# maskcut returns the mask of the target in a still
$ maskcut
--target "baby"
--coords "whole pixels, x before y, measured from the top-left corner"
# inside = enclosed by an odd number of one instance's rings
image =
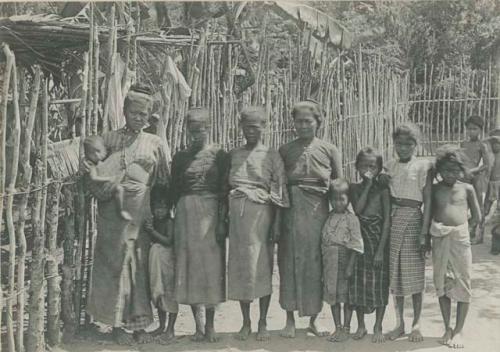
[[[98,165],[107,157],[107,150],[103,139],[99,136],[93,135],[84,139],[84,150],[86,159],[92,163],[89,173],[89,179],[94,182],[101,184],[108,182],[114,182],[111,192],[117,205],[121,217],[125,220],[131,221],[132,219],[131,215],[125,210],[123,205],[124,199],[124,188],[116,181],[117,177],[115,176],[99,175]]]

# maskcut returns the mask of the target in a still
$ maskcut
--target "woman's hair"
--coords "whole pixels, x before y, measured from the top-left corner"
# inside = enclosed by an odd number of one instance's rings
[[[329,190],[333,195],[333,193],[340,194],[348,194],[349,192],[349,183],[346,179],[342,178],[338,178],[330,181]]]
[[[420,139],[420,131],[418,127],[415,124],[411,123],[405,123],[403,124],[398,126],[395,130],[392,135],[392,138],[395,139],[400,136],[405,135],[403,136],[407,136],[411,139],[416,143],[418,143]]]
[[[194,107],[196,108],[191,108],[186,114],[186,120],[188,125],[191,123],[201,123],[210,124],[210,113],[208,109],[204,107]]]
[[[463,155],[459,148],[455,146],[447,144],[449,145],[444,145],[437,150],[436,157],[435,168],[438,173],[442,168],[445,163],[453,163],[459,166],[461,170],[465,172],[466,170],[463,159]]]
[[[143,96],[143,98],[149,99],[152,104],[153,102],[152,92],[148,86],[137,84],[133,84],[135,85],[130,86],[129,91],[126,96],[124,102],[123,109],[125,110],[128,106],[134,99],[134,93],[137,93]]]
[[[250,106],[242,109],[240,113],[240,123],[243,124],[249,121],[256,120],[263,124],[267,124],[267,116],[265,108],[261,106]]]
[[[104,142],[104,141],[101,136],[96,135],[92,135],[85,138],[83,143],[84,149],[84,150],[86,154],[92,150],[98,149],[103,150],[105,151],[106,149]]]
[[[484,121],[483,118],[478,115],[471,115],[465,122],[465,126],[469,125],[470,124],[476,125],[478,127],[482,129],[484,125]]]
[[[356,157],[355,166],[358,169],[358,165],[362,159],[363,158],[367,156],[374,156],[376,159],[377,166],[380,172],[383,168],[383,157],[381,153],[376,149],[372,147],[368,146],[369,147],[362,148],[358,153]]]
[[[304,112],[311,113],[317,122],[318,128],[320,127],[323,121],[322,113],[318,103],[315,101],[311,99],[306,99],[308,100],[301,101],[297,103],[293,106],[291,114],[294,119],[298,113]]]

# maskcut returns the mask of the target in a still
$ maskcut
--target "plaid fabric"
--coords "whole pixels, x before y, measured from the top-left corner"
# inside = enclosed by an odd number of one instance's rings
[[[396,296],[405,296],[423,292],[425,288],[425,261],[420,252],[419,238],[422,224],[422,214],[420,208],[401,207],[397,207],[393,210],[392,219],[390,246],[390,292]]]
[[[137,316],[139,317],[134,317],[133,320],[125,322],[124,324],[124,328],[130,330],[134,331],[143,330],[153,323],[153,319],[149,316]]]
[[[364,307],[365,313],[371,313],[376,308],[388,305],[389,285],[389,245],[386,245],[382,266],[374,269],[373,260],[381,239],[383,220],[381,216],[375,216],[359,216],[361,227],[361,232],[364,244],[364,254],[358,255],[356,257],[352,280],[350,281],[349,294],[349,302],[355,306]]]

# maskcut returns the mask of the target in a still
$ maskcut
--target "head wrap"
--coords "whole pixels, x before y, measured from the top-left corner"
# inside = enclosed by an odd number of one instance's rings
[[[187,124],[198,123],[202,123],[209,124],[210,122],[210,113],[208,109],[203,107],[197,107],[190,109],[186,114],[186,116]]]
[[[252,106],[244,108],[240,113],[241,119],[241,124],[253,123],[262,124],[266,124],[267,122],[267,116],[266,112],[264,108],[260,106]]]
[[[317,122],[319,128],[323,120],[322,113],[318,103],[315,101],[311,99],[307,99],[299,102],[294,105],[292,111],[292,117],[295,118],[298,113],[311,113]]]
[[[466,127],[469,124],[473,124],[477,126],[482,129],[484,125],[484,121],[481,117],[477,115],[472,115],[474,116],[470,116],[465,122]]]
[[[151,92],[147,87],[136,85],[132,85],[129,90],[125,98],[124,107],[125,108],[132,102],[140,102],[153,103],[153,98],[151,94]]]

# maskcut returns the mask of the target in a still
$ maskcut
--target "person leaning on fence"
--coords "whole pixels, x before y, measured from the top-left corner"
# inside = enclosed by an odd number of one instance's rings
[[[175,154],[172,164],[172,199],[175,210],[174,234],[176,261],[176,283],[175,287],[176,299],[179,304],[191,305],[197,330],[191,339],[199,341],[217,342],[217,338],[214,327],[215,306],[226,300],[225,289],[225,242],[227,235],[227,189],[226,180],[228,165],[228,154],[217,146],[208,144],[208,136],[210,125],[209,109],[195,108],[187,111],[187,130],[190,144],[188,148]],[[199,309],[202,304],[206,308],[206,322],[203,328]]]
[[[118,130],[106,133],[102,136],[106,150],[110,155],[106,158],[118,158],[119,162],[113,163],[115,170],[111,170],[111,174],[125,174],[121,182],[124,192],[123,208],[133,217],[131,221],[123,219],[119,212],[117,203],[112,199],[100,199],[101,195],[107,192],[98,192],[94,194],[98,200],[97,231],[90,292],[86,311],[97,321],[113,326],[113,337],[118,344],[130,344],[134,342],[144,343],[150,341],[152,337],[144,331],[153,321],[147,275],[149,243],[149,237],[143,227],[144,220],[150,215],[150,192],[155,192],[166,196],[168,192],[169,176],[169,151],[167,146],[159,137],[142,132],[142,128],[146,125],[150,114],[153,100],[147,88],[132,85],[124,101],[124,111],[126,126]],[[129,335],[123,328],[134,331],[134,335]],[[90,164],[84,163],[86,171],[90,170]],[[115,187],[113,183],[108,183],[109,188]]]
[[[286,325],[282,332],[284,337],[295,337],[295,326],[294,311],[298,311],[299,316],[310,316],[309,330],[314,334],[324,336],[327,332],[319,331],[316,325],[316,318],[322,307],[322,270],[321,247],[321,231],[329,211],[328,192],[330,179],[335,179],[342,176],[342,167],[341,156],[336,146],[321,140],[315,136],[322,120],[320,109],[317,103],[310,101],[298,102],[291,111],[298,139],[282,146],[279,151],[284,161],[290,200],[290,208],[283,209],[282,230],[278,244],[278,260],[280,276],[280,305],[287,313]]]
[[[387,169],[391,178],[390,185],[392,208],[390,240],[390,291],[395,297],[397,320],[396,328],[387,335],[389,339],[393,340],[405,334],[404,315],[404,296],[412,296],[414,314],[412,328],[408,339],[413,342],[419,342],[423,340],[420,328],[420,318],[422,307],[422,300],[425,287],[425,252],[429,245],[426,241],[430,221],[432,174],[432,163],[428,160],[417,159],[414,155],[419,138],[419,131],[417,126],[409,123],[398,126],[392,135],[398,159],[388,163]],[[420,211],[423,205],[425,214]]]
[[[263,107],[247,107],[241,111],[241,125],[246,141],[246,145],[230,150],[230,160],[229,185],[231,190],[229,197],[229,243],[228,266],[228,299],[239,300],[243,318],[243,325],[236,337],[245,341],[251,332],[250,303],[255,299],[259,298],[260,315],[256,340],[268,340],[270,336],[267,330],[267,316],[272,290],[272,280],[274,249],[274,244],[278,239],[280,228],[280,215],[281,209],[289,206],[285,169],[279,152],[261,144],[261,137],[267,122],[267,114]]]
[[[430,233],[432,237],[432,248],[433,278],[445,327],[445,332],[440,342],[453,348],[464,348],[463,329],[471,298],[471,280],[472,258],[469,229],[478,224],[481,218],[480,208],[475,191],[472,185],[458,181],[464,175],[466,168],[459,152],[455,146],[444,146],[437,151],[436,170],[442,180],[432,186],[432,194],[433,212]],[[451,299],[457,301],[456,325],[454,329],[450,328],[451,310]],[[468,220],[469,209],[471,214],[470,220]]]

